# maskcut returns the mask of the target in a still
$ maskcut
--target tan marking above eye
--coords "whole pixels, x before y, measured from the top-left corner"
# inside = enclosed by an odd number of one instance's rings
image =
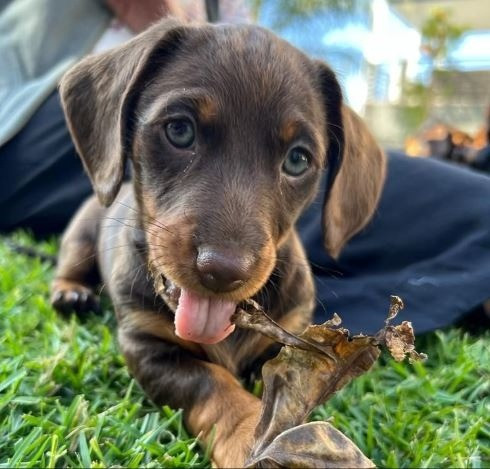
[[[280,139],[285,143],[288,143],[292,141],[296,136],[299,129],[297,128],[299,127],[297,122],[295,121],[287,121],[281,125],[279,135]]]
[[[196,100],[197,110],[198,116],[199,114],[199,119],[203,122],[209,122],[216,118],[218,114],[218,106],[215,100],[210,97],[203,97]]]

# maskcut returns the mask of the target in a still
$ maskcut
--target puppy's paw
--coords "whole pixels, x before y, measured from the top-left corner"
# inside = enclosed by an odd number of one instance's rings
[[[52,285],[51,303],[54,308],[61,313],[66,314],[73,312],[80,313],[84,313],[89,311],[98,312],[100,308],[99,298],[95,294],[91,288],[73,281],[62,279],[55,279]]]

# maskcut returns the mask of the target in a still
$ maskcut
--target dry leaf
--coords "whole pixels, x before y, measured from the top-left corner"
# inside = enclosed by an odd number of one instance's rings
[[[311,422],[294,427],[279,434],[261,454],[258,458],[248,460],[247,467],[259,467],[330,468],[371,468],[375,465],[344,435],[327,422]],[[300,454],[297,449],[301,448]]]
[[[277,356],[265,364],[262,370],[264,389],[261,418],[256,428],[254,445],[247,463],[247,467],[375,467],[371,460],[365,457],[354,443],[326,422],[304,423],[313,408],[327,401],[331,395],[353,379],[369,370],[380,355],[378,344],[386,344],[396,360],[402,359],[408,354],[411,359],[423,359],[423,355],[415,352],[413,330],[410,323],[405,322],[398,326],[391,326],[390,322],[404,306],[400,298],[392,297],[390,311],[384,328],[374,336],[359,335],[351,337],[348,330],[340,327],[341,320],[337,315],[322,325],[312,325],[298,336],[287,331],[268,317],[258,304],[250,300],[245,303],[243,308],[238,308],[232,321],[240,327],[256,330],[276,341],[285,344]]]
[[[391,296],[390,308],[388,316],[385,322],[385,328],[378,332],[375,337],[378,342],[385,345],[388,349],[393,358],[397,361],[402,361],[408,354],[409,362],[425,360],[428,356],[422,353],[418,353],[415,349],[415,339],[413,327],[409,321],[403,321],[400,325],[394,326],[390,325],[391,320],[395,318],[400,310],[404,307],[402,300],[396,296]]]

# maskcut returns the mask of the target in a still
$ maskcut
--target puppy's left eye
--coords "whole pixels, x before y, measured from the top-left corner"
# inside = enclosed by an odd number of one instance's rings
[[[290,150],[283,163],[282,168],[285,173],[291,176],[297,177],[301,175],[306,172],[310,165],[310,156],[308,152],[300,147],[297,147]]]
[[[191,121],[187,119],[176,119],[169,122],[165,125],[165,132],[167,137],[171,144],[178,148],[187,148],[191,146],[194,142],[195,138],[195,133],[193,125]]]

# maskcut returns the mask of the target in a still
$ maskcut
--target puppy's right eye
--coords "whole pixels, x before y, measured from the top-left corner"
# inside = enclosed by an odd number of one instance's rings
[[[178,148],[187,148],[191,146],[194,142],[195,138],[195,134],[194,127],[191,121],[187,119],[176,119],[169,122],[165,125],[165,133],[169,142],[173,145]]]

